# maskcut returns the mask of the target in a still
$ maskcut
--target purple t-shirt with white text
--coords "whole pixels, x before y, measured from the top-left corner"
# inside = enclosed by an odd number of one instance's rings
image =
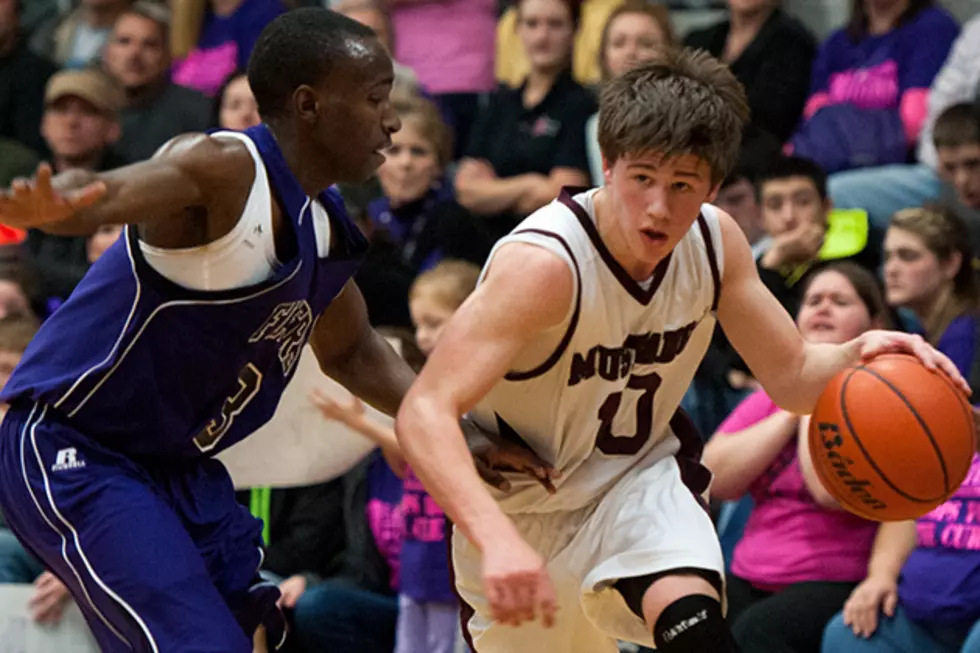
[[[975,456],[966,479],[957,492],[947,501],[917,521],[918,545],[904,565],[899,584],[899,598],[908,616],[915,620],[946,624],[968,624],[980,619],[980,458]],[[963,315],[953,320],[940,339],[937,348],[949,357],[963,375],[968,377],[977,349],[978,318],[970,315]]]
[[[404,529],[401,553],[401,582],[400,593],[418,602],[455,603],[455,598],[450,578],[448,551],[446,539],[446,518],[442,510],[424,489],[422,484],[410,469],[404,481],[404,489],[401,506]]]

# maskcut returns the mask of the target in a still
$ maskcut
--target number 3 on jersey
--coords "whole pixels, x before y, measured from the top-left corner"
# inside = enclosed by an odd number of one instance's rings
[[[650,438],[653,426],[653,411],[655,394],[662,381],[661,377],[655,373],[631,376],[627,384],[627,389],[643,391],[636,402],[635,413],[636,432],[630,436],[613,435],[612,424],[621,406],[623,391],[615,392],[608,396],[598,411],[600,425],[595,446],[603,453],[609,455],[631,456],[639,452]]]
[[[248,363],[240,372],[238,377],[239,389],[235,394],[225,399],[219,417],[211,420],[208,424],[194,439],[195,445],[203,452],[211,451],[231,427],[236,416],[241,413],[258,392],[262,381],[262,374],[254,364]]]

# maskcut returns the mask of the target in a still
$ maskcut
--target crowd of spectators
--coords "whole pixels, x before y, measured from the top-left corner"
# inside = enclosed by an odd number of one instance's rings
[[[853,0],[849,21],[821,39],[780,0],[727,0],[723,20],[680,33],[677,19],[686,3],[639,0],[325,0],[324,4],[372,27],[394,55],[396,81],[391,98],[403,124],[374,180],[340,189],[348,209],[373,244],[357,276],[373,323],[401,343],[403,355],[421,365],[445,322],[470,290],[495,241],[564,188],[603,185],[604,165],[596,137],[597,88],[668,47],[702,48],[728,64],[747,92],[752,114],[737,165],[718,190],[717,204],[734,217],[752,246],[760,276],[811,342],[842,342],[874,327],[917,331],[953,360],[977,393],[980,388],[980,14],[961,22],[934,0]],[[845,513],[819,485],[805,443],[808,418],[786,413],[773,404],[719,329],[683,403],[706,438],[705,463],[714,473],[712,509],[728,562],[727,617],[744,653],[980,653],[980,458],[952,499],[916,522],[878,524]],[[259,110],[244,71],[257,34],[278,14],[318,0],[30,0],[30,21],[25,0],[0,0],[0,188],[49,161],[55,172],[112,170],[147,159],[178,134],[215,129],[242,130],[260,122]],[[326,402],[319,407],[328,418],[376,440],[380,449],[342,478],[312,487],[243,489],[240,502],[265,521],[265,576],[280,586],[293,631],[288,652],[437,653],[461,646],[444,547],[445,519],[401,459],[393,436],[364,419],[363,407]],[[121,229],[106,226],[90,237],[56,236],[0,226],[0,383],[5,381],[40,323],[60,306]],[[70,599],[63,585],[22,549],[0,520],[0,582],[35,584],[31,610],[40,623],[57,622]]]

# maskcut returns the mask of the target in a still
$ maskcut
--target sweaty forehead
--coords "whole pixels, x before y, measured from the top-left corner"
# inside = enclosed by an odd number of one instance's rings
[[[370,87],[393,82],[393,67],[391,57],[378,40],[374,38],[347,38],[341,48],[341,57],[327,76],[327,80],[331,85],[340,84],[349,89]]]

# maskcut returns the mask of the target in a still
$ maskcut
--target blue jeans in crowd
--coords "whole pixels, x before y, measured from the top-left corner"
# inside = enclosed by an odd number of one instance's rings
[[[374,593],[344,583],[328,580],[318,585],[314,585],[301,595],[293,611],[293,632],[289,635],[291,649],[305,653],[391,653],[395,645],[395,635],[398,612],[398,598]]]
[[[910,620],[899,604],[894,617],[881,616],[876,630],[868,640],[856,635],[844,624],[842,614],[836,615],[825,628],[821,653],[980,653],[980,621],[971,627],[960,627],[928,625]]]
[[[0,527],[0,584],[19,583],[32,583],[44,570],[43,566],[28,553],[8,528]]]
[[[885,230],[892,215],[902,209],[921,206],[925,202],[937,199],[941,191],[941,184],[935,172],[928,166],[917,164],[913,165],[892,165],[851,170],[831,175],[828,180],[828,193],[835,207],[842,209],[863,209],[867,211],[871,225],[881,231]]]

